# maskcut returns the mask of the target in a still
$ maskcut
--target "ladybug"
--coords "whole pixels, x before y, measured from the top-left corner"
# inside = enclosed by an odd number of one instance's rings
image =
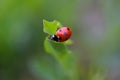
[[[67,40],[71,37],[72,31],[70,28],[66,27],[60,27],[62,28],[58,28],[56,32],[57,33],[52,35],[51,34],[50,39],[57,42],[63,42]]]

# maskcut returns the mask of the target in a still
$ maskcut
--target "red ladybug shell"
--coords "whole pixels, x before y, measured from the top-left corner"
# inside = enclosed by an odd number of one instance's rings
[[[58,42],[62,42],[67,40],[71,37],[72,31],[70,28],[66,27],[62,27],[60,28],[56,31],[56,35],[58,38]]]

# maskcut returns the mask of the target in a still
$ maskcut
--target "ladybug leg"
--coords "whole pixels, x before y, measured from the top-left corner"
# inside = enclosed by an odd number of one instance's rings
[[[62,38],[58,36],[58,41],[61,41],[62,39]]]

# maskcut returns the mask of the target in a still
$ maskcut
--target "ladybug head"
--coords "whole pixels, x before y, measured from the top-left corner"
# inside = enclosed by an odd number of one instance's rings
[[[54,34],[52,35],[50,35],[50,40],[54,40],[54,41],[58,42],[59,38]]]

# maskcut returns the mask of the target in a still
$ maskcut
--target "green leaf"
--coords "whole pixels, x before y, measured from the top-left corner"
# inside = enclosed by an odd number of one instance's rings
[[[74,42],[70,39],[68,39],[68,40],[64,42],[64,44],[69,45],[73,43]]]
[[[62,27],[61,23],[55,20],[51,22],[44,20],[43,21],[43,31],[46,33],[51,34],[55,34],[57,29],[58,28]]]
[[[74,73],[75,71],[75,59],[73,54],[67,47],[67,45],[71,44],[73,42],[70,40],[68,40],[64,42],[56,42],[49,39],[48,38],[47,36],[44,42],[44,45],[45,51],[54,57],[58,62],[63,70],[64,75],[65,73],[66,79],[67,80],[75,80],[75,77],[74,79],[75,73]],[[45,20],[43,20],[43,24],[44,28],[43,31],[46,33],[51,34],[55,34],[55,33],[57,29],[58,28],[62,26],[60,22],[54,20],[53,22],[49,22]]]
[[[44,47],[47,53],[48,52],[49,53],[57,59],[55,60],[59,60],[58,61],[64,69],[68,69],[73,66],[70,64],[72,64],[71,61],[73,61],[73,55],[70,50],[69,51],[66,45],[70,44],[73,42],[70,40],[68,40],[64,42],[56,42],[48,39],[48,38],[47,36],[44,42]],[[55,33],[57,28],[61,27],[61,23],[55,20],[53,22],[49,22],[45,20],[43,20],[43,22],[44,26],[43,24],[44,28],[43,30],[45,30],[43,31],[49,34],[54,34]]]

